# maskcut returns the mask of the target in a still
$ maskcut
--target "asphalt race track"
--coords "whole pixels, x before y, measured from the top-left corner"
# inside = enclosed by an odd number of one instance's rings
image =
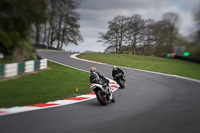
[[[70,105],[40,110],[1,116],[0,119],[0,133],[104,133],[160,133],[200,133],[200,82],[196,82],[184,79],[145,72],[139,71],[132,69],[127,69],[123,68],[126,76],[126,85],[125,89],[119,89],[115,92],[116,102],[114,103],[110,103],[106,106],[101,106],[96,99]],[[70,58],[73,53],[53,51],[38,51],[39,55],[58,62],[87,71],[93,66],[102,74],[112,79],[111,75],[112,66],[96,64],[77,60]],[[88,78],[87,76],[82,78]]]

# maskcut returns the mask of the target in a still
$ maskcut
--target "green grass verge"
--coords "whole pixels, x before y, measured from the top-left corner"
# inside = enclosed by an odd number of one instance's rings
[[[60,100],[67,98],[74,97],[74,94],[85,94],[91,92],[90,88],[89,79],[88,80],[89,73],[80,71],[75,69],[63,66],[52,62],[48,62],[48,65],[51,69],[43,71],[37,72],[39,73],[28,75],[30,76],[24,76],[20,78],[6,81],[1,81],[0,84],[0,107],[8,107],[17,106],[30,105],[39,103],[43,103],[51,101]],[[79,88],[79,92],[75,91],[77,86]]]
[[[149,56],[132,55],[122,54],[81,54],[77,57],[87,59],[100,62],[107,63],[111,65],[123,66],[126,67],[139,69],[152,71],[157,72],[165,73],[169,74],[173,74],[181,76],[193,78],[198,79],[200,79],[200,64],[184,61],[175,59],[171,59],[161,58]]]

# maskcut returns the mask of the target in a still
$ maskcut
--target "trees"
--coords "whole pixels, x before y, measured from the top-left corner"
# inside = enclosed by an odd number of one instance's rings
[[[122,52],[122,44],[123,46],[126,42],[126,36],[127,26],[127,22],[128,18],[125,16],[117,16],[113,18],[113,20],[108,22],[109,26],[108,27],[109,30],[105,33],[99,32],[100,37],[99,38],[98,42],[104,42],[102,43],[107,44],[109,45],[107,49],[106,50],[112,49],[116,49],[115,50],[116,55],[117,53],[121,54]]]
[[[196,44],[200,44],[200,4],[199,6],[198,4],[197,9],[195,12],[194,17],[196,24],[196,30],[197,28],[194,40]]]
[[[163,20],[166,21],[166,38],[167,52],[169,53],[173,52],[173,49],[174,43],[178,35],[178,29],[179,19],[179,15],[175,13],[171,12],[167,13],[166,12],[163,16]]]
[[[76,19],[80,17],[79,16],[78,14],[74,14],[74,16],[66,16],[64,23],[64,27],[61,30],[61,45],[59,49],[61,50],[63,48],[63,44],[67,45],[66,46],[71,43],[72,44],[78,45],[78,42],[82,42],[83,40],[83,39],[80,33],[79,27],[80,27],[77,21],[79,19]]]
[[[25,58],[29,58],[34,54],[29,54],[33,52],[30,44],[29,37],[31,29],[31,25],[34,23],[39,24],[45,21],[45,5],[44,0],[32,0],[28,1],[24,0],[1,0],[0,3],[0,52],[2,52],[6,55],[11,54],[13,53],[18,55],[18,58],[15,57],[17,56],[13,56],[13,60],[17,62],[23,61]],[[36,8],[37,10],[34,9]]]
[[[179,18],[178,14],[172,13],[174,12],[170,12],[163,15],[163,19],[155,23],[154,29],[155,47],[155,55],[158,56],[166,55],[168,53],[172,53],[173,51],[173,49],[174,43],[177,38],[178,34],[178,30],[177,26]]]
[[[127,36],[126,34],[129,43],[132,49],[132,54],[135,55],[133,54],[138,54],[137,48],[136,45],[140,43],[141,43],[141,42],[143,38],[144,21],[141,17],[141,16],[137,14],[133,14],[128,20]]]
[[[67,45],[70,43],[77,45],[79,41],[83,41],[82,37],[79,30],[80,24],[79,26],[78,20],[80,19],[80,15],[75,11],[80,4],[80,0],[58,0],[60,1],[50,0],[1,0],[0,3],[0,52],[2,52],[6,55],[13,54],[13,60],[16,62],[24,61],[35,56],[35,52],[32,47],[30,40],[34,43],[44,43],[50,45],[48,46],[53,46],[56,40],[58,43],[57,48],[61,50],[63,45]]]
[[[113,20],[108,22],[108,31],[105,33],[99,32],[99,36],[100,40],[98,40],[98,42],[102,42],[108,46],[106,50],[106,52],[124,53],[135,54],[148,55],[152,55],[161,56],[171,52],[173,52],[173,48],[175,40],[177,39],[178,31],[178,30],[177,26],[179,18],[178,14],[171,12],[164,14],[162,20],[156,22],[152,19],[144,20],[141,16],[137,14],[133,14],[131,17],[121,16],[114,17],[114,19]]]
[[[154,47],[155,43],[154,31],[155,25],[155,21],[151,19],[147,19],[146,21],[145,19],[145,24],[143,32],[143,44],[142,53],[145,55],[150,56],[148,55],[153,55],[155,51]]]
[[[108,31],[105,33],[99,32],[99,38],[98,42],[103,42],[103,43],[108,45],[108,49],[107,47],[106,51],[114,51],[110,49],[115,49],[115,53],[117,54],[121,54],[126,48],[124,46],[128,45],[129,48],[131,46],[132,55],[133,54],[137,53],[137,50],[136,45],[140,43],[142,39],[142,34],[144,26],[144,21],[145,20],[141,19],[141,16],[136,14],[134,14],[130,17],[122,16],[117,16],[113,18],[113,20],[108,22],[109,26],[108,27]],[[123,47],[123,51],[122,48],[122,46]]]
[[[63,45],[73,44],[78,45],[78,42],[82,42],[83,40],[79,30],[80,26],[78,22],[80,20],[80,16],[75,10],[79,7],[80,3],[80,0],[62,0],[58,1],[52,0],[46,0],[47,7],[45,11],[46,12],[47,20],[45,23],[40,26],[40,28],[44,30],[43,31],[39,31],[37,27],[37,25],[35,25],[34,29],[36,33],[34,36],[35,42],[36,43],[46,43],[47,45],[52,46],[56,44],[56,46],[60,51],[63,47]],[[41,39],[39,40],[37,34],[38,36],[38,31],[43,33],[42,37],[39,33]]]
[[[155,45],[154,48],[155,46],[155,51],[154,55],[159,56],[165,55],[167,52],[167,41],[166,43],[167,39],[167,22],[162,20],[157,22],[156,22],[154,26],[153,36],[154,36]]]
[[[194,19],[196,23],[195,28],[196,29],[194,34],[193,40],[189,46],[187,47],[189,47],[188,50],[191,54],[190,53],[190,57],[192,57],[192,58],[200,60],[200,6],[199,4],[196,8],[196,11],[194,13]]]

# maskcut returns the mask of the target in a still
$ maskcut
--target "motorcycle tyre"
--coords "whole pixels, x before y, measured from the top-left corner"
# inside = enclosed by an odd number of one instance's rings
[[[113,93],[112,96],[111,102],[115,102],[115,97]]]
[[[118,79],[118,81],[120,88],[124,89],[123,88],[125,87],[125,81],[124,83],[124,84],[123,84],[121,79]]]
[[[97,91],[96,93],[97,99],[101,105],[106,105],[107,103],[108,102],[107,97],[103,97],[103,95],[105,95],[103,91]]]

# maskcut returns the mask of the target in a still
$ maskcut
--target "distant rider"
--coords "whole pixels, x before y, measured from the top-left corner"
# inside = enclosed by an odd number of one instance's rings
[[[113,66],[113,68],[112,75],[114,80],[116,80],[115,77],[116,74],[122,73],[123,75],[123,80],[125,80],[124,76],[124,72],[119,68],[117,66]]]
[[[109,85],[109,80],[104,77],[104,76],[97,72],[97,69],[95,67],[91,67],[90,70],[90,74],[89,78],[91,85],[92,83],[101,84],[103,87],[104,89],[106,85]],[[106,84],[103,84],[104,81]],[[102,81],[103,79],[103,83]]]

